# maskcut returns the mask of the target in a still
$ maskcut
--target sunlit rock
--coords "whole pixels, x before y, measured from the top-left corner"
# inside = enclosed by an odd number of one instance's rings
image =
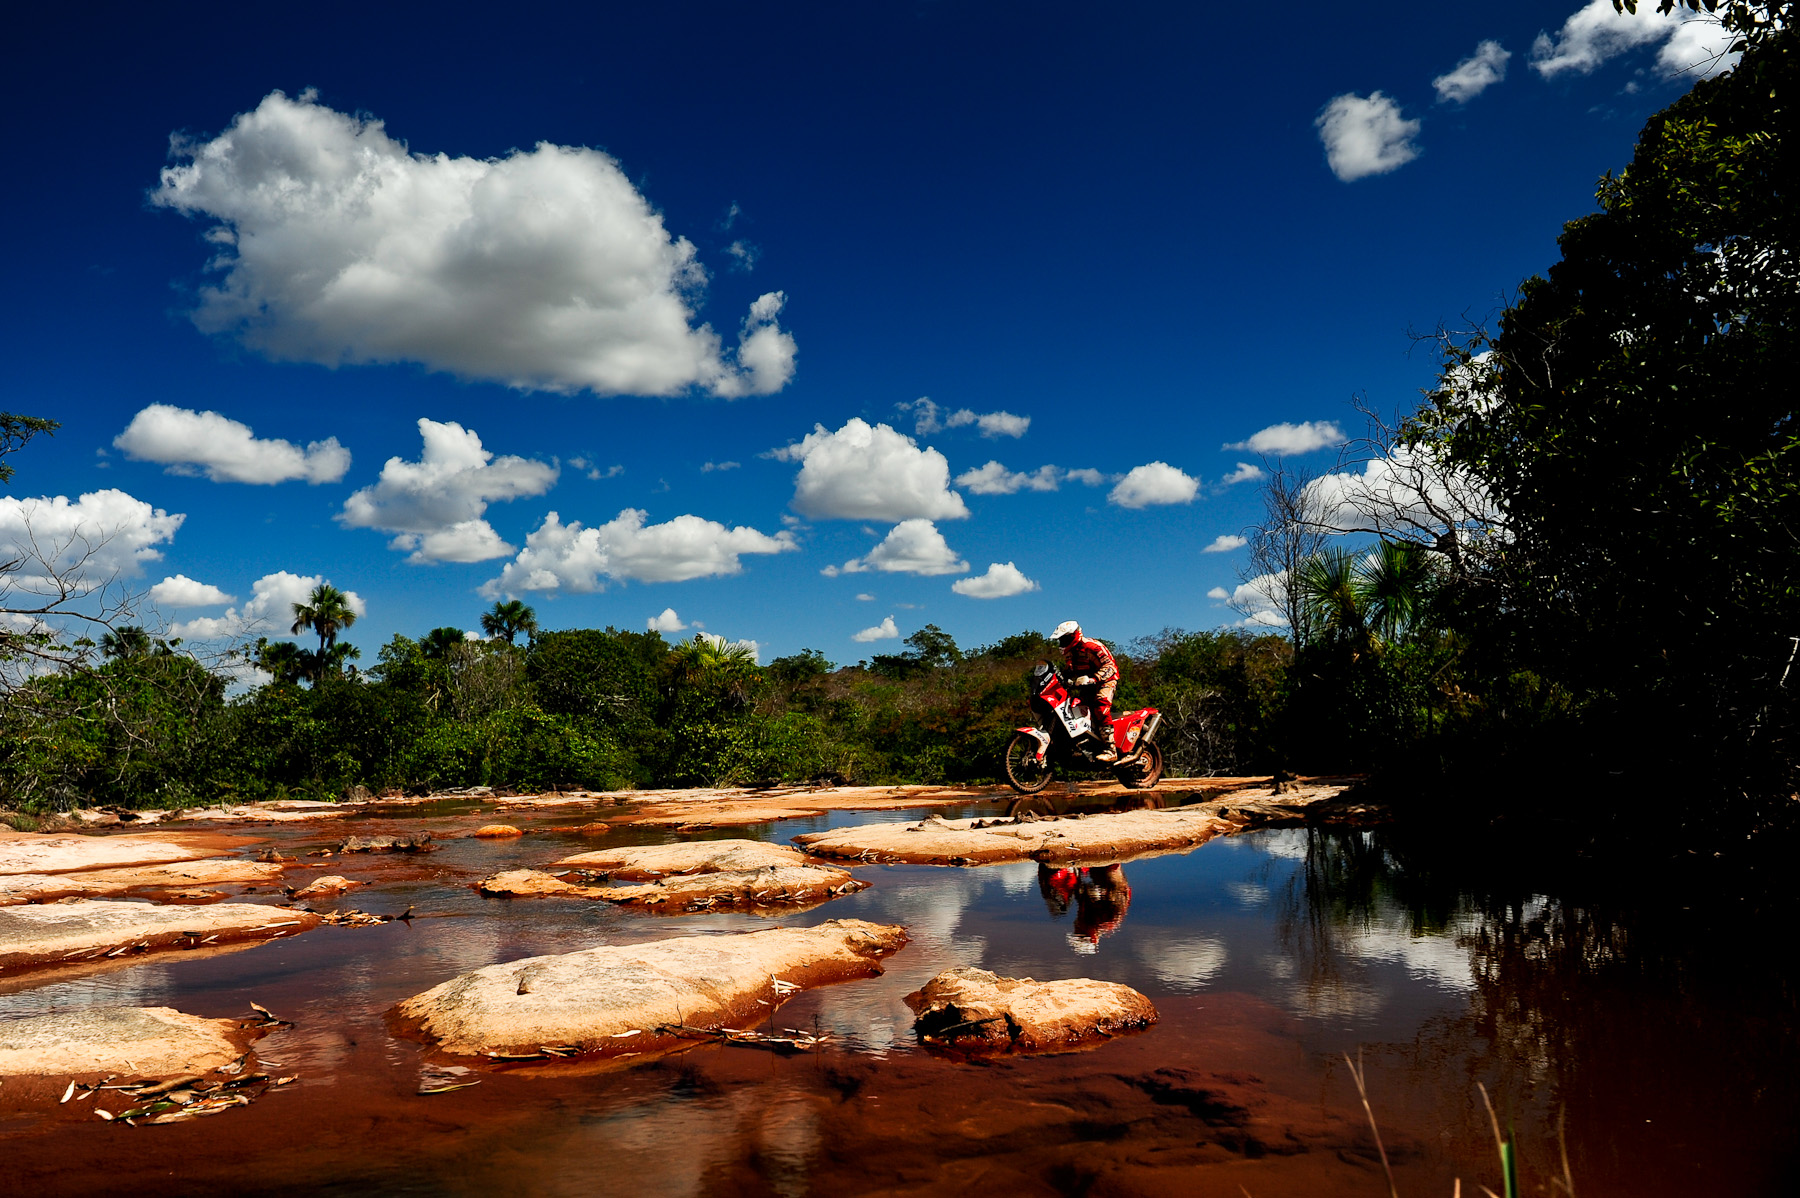
[[[626,881],[647,881],[672,875],[759,869],[775,866],[807,864],[806,855],[791,848],[751,840],[717,840],[650,846],[625,847],[590,851],[564,858],[554,864],[607,873],[612,879]]]
[[[939,974],[905,1000],[916,1015],[915,1028],[923,1041],[979,1051],[1009,1050],[1031,1052],[1071,1048],[1147,1027],[1159,1018],[1156,1009],[1144,995],[1122,984],[1083,978],[1039,982],[1029,978],[1015,979],[972,967],[959,967]]]
[[[75,899],[50,904],[23,906],[8,910],[0,920],[0,973],[48,965],[85,962],[168,949],[195,949],[236,942],[274,939],[306,931],[318,925],[320,917],[304,911],[246,903],[229,903],[206,906],[166,906],[135,902]]]
[[[77,1010],[0,1022],[0,1076],[32,1076],[112,1073],[139,1076],[205,1072],[231,1063],[243,1053],[245,1043],[256,1034],[242,1031],[237,1020],[198,1018],[167,1007],[90,1007]]]

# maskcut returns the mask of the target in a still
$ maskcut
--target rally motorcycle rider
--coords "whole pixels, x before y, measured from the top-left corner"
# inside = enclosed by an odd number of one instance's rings
[[[1084,636],[1077,622],[1065,621],[1056,628],[1054,635],[1062,650],[1078,694],[1089,708],[1094,733],[1101,741],[1101,747],[1094,755],[1094,760],[1105,763],[1116,762],[1118,757],[1113,741],[1111,712],[1113,699],[1119,680],[1118,668],[1110,651],[1098,641]]]

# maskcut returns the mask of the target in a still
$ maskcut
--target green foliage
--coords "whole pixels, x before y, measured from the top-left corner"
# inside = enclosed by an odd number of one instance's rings
[[[53,435],[60,426],[58,421],[0,411],[0,485],[6,484],[13,476],[14,468],[4,460],[8,455],[22,448],[38,434]]]
[[[536,637],[538,629],[534,610],[519,600],[497,601],[493,608],[482,616],[480,621],[484,633],[491,638],[500,639],[511,645],[519,633],[524,632],[529,640]]]

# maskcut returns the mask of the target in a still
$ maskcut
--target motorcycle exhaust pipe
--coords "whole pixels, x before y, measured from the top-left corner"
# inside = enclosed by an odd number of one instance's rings
[[[1143,732],[1139,738],[1139,746],[1146,745],[1153,739],[1160,725],[1162,718],[1160,711],[1154,713],[1146,720]]]

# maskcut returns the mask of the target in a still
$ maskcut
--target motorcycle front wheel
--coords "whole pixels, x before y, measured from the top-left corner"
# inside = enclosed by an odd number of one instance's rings
[[[1004,761],[1006,777],[1010,786],[1020,794],[1034,794],[1042,790],[1051,780],[1052,771],[1047,760],[1041,760],[1037,757],[1040,742],[1034,736],[1021,732],[1012,737],[1006,749]]]
[[[1120,772],[1119,780],[1124,786],[1134,789],[1147,789],[1155,786],[1160,779],[1164,768],[1163,759],[1159,746],[1153,743],[1146,748],[1143,755],[1134,767]]]

